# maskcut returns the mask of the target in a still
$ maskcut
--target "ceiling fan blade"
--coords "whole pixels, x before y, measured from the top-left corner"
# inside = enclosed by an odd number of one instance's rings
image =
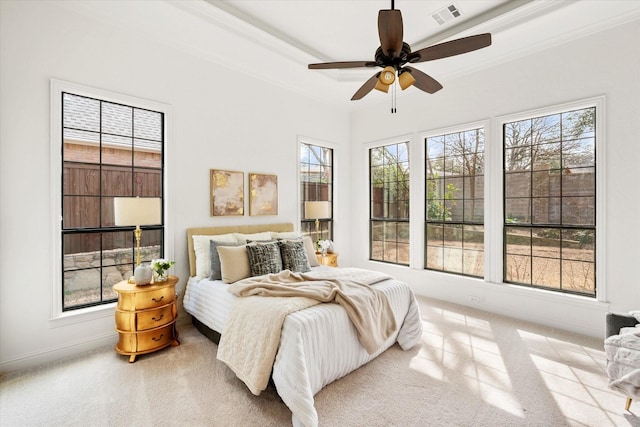
[[[344,62],[337,62],[319,63],[309,64],[308,67],[310,69],[335,69],[350,68],[369,67],[373,67],[379,65],[375,62],[371,61],[346,61]]]
[[[419,89],[428,93],[432,94],[438,91],[444,87],[440,83],[430,76],[415,68],[407,66],[406,65],[403,69],[410,72],[411,74],[416,80],[413,86]]]
[[[378,72],[365,82],[352,97],[351,100],[357,100],[361,99],[371,91],[375,87],[381,72]]]
[[[385,56],[394,58],[399,57],[402,52],[403,40],[403,24],[401,12],[400,10],[390,9],[392,10],[380,10],[378,17],[378,31],[382,50]]]
[[[408,57],[408,62],[414,63],[440,59],[465,53],[480,49],[491,45],[491,33],[486,33],[462,38],[434,45],[411,53]]]

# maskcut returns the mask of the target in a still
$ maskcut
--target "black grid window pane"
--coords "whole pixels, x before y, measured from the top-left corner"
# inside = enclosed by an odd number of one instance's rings
[[[504,243],[505,247],[504,280],[515,284],[595,297],[596,191],[595,108],[591,107],[542,116],[505,124],[503,128],[504,158]]]
[[[370,149],[369,153],[370,197],[370,259],[380,261],[404,265],[408,265],[410,252],[409,231],[410,188],[409,183],[409,147],[408,142],[403,142]]]
[[[527,170],[531,168],[531,162],[533,154],[532,154],[530,146],[521,146],[515,145],[505,149],[504,155],[505,165],[505,169],[509,171],[522,171]]]
[[[112,288],[115,283],[130,277],[136,264],[134,227],[117,227],[114,222],[113,197],[163,197],[163,183],[164,114],[135,107],[68,93],[62,93],[62,186],[61,190],[62,208],[62,263],[63,311],[114,302],[117,297]],[[141,261],[146,262],[163,256],[164,225],[143,227],[141,246]],[[136,158],[141,159],[139,167],[133,167]]]
[[[535,170],[540,170],[545,171],[550,170],[559,169],[561,165],[561,156],[562,148],[560,142],[553,142],[555,143],[542,144],[536,145],[533,151],[534,156],[532,164],[532,168]]]
[[[333,149],[318,145],[300,142],[300,157],[299,161],[301,194],[300,201],[301,223],[301,234],[309,235],[314,242],[321,240],[333,240]],[[319,218],[316,228],[316,218],[310,218],[306,217],[305,203],[314,201],[325,201],[329,203],[329,218]]]
[[[484,277],[484,129],[479,128],[425,138],[425,165],[426,169],[425,198],[425,218],[427,234],[425,256],[425,268],[463,275]]]

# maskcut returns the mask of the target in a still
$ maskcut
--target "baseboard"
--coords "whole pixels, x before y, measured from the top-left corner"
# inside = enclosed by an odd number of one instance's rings
[[[10,373],[40,366],[64,358],[73,356],[105,346],[114,346],[118,341],[118,333],[114,330],[104,334],[54,347],[44,349],[8,360],[0,362],[0,376]],[[185,313],[178,316],[176,323],[176,327],[179,333],[181,327],[186,327],[190,325],[191,321],[191,316]]]
[[[457,287],[440,287],[432,286],[427,293],[424,289],[414,290],[417,294],[485,311],[558,329],[596,338],[604,338],[605,317],[610,308],[608,304],[589,299],[584,297],[504,284],[495,284],[484,282],[473,287],[462,284]]]
[[[114,346],[118,339],[117,333],[114,331],[102,335],[56,347],[52,347],[35,352],[23,355],[6,361],[0,362],[0,376],[13,372],[29,369],[61,359],[106,346]]]

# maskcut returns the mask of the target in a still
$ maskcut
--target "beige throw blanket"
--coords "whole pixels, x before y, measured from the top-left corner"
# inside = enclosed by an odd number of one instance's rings
[[[256,396],[266,388],[280,340],[281,328],[287,314],[324,302],[336,302],[342,306],[357,330],[360,342],[369,354],[375,353],[397,329],[394,316],[386,296],[369,285],[391,278],[385,274],[356,268],[343,268],[300,273],[293,273],[287,270],[278,273],[250,278],[231,284],[228,291],[245,298],[236,299],[219,344],[217,358],[227,364]]]

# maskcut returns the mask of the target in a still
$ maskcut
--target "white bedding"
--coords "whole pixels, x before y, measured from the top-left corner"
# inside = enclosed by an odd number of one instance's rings
[[[318,426],[318,418],[313,397],[326,385],[346,375],[374,358],[397,341],[405,351],[418,343],[421,333],[420,315],[415,297],[407,285],[394,279],[389,279],[373,285],[387,296],[399,329],[383,346],[378,352],[370,355],[359,342],[356,330],[343,308],[336,304],[322,304],[289,314],[284,321],[281,339],[272,374],[278,393],[292,412],[293,426]],[[220,281],[191,278],[188,283],[184,299],[184,307],[188,312],[210,328],[223,334],[234,297],[226,290],[228,286]],[[313,269],[325,269],[330,267],[321,266]]]
[[[220,280],[210,280],[206,278],[191,277],[187,283],[183,303],[185,310],[204,324],[211,329],[222,334],[226,325],[226,319],[228,318],[233,302],[236,297],[227,291],[229,285],[224,283]]]

